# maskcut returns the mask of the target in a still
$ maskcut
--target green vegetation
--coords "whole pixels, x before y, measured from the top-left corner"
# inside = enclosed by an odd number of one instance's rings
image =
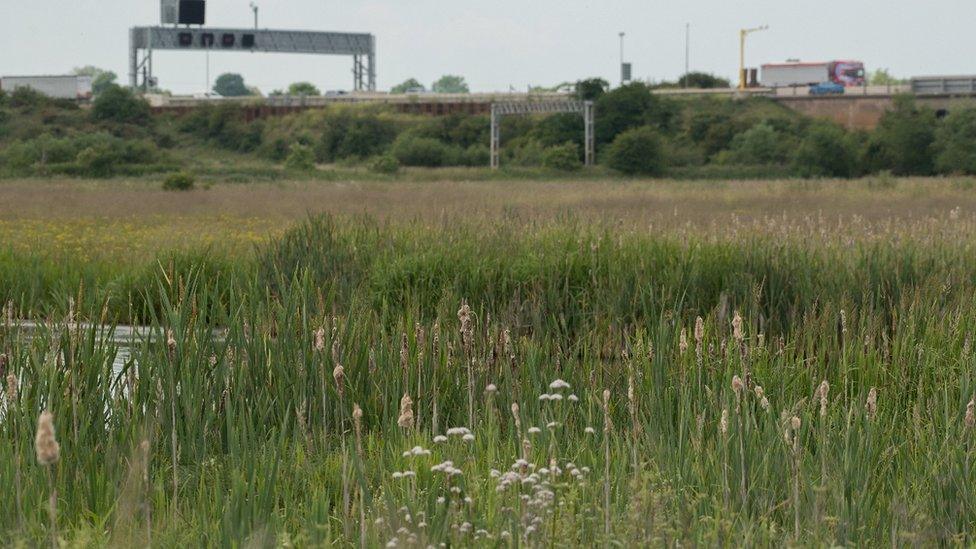
[[[607,163],[613,169],[628,175],[658,175],[662,171],[664,162],[663,151],[658,133],[650,127],[642,127],[626,131],[617,137],[607,151]]]
[[[113,71],[108,71],[89,65],[75,68],[73,72],[77,75],[92,76],[92,89],[93,95],[97,96],[111,87],[116,84],[117,76]]]
[[[426,90],[425,86],[416,79],[414,78],[410,78],[405,81],[391,88],[390,93],[393,94],[403,94],[410,90]]]
[[[661,544],[875,546],[906,539],[923,546],[970,545],[974,538],[976,411],[972,337],[975,327],[972,220],[955,214],[910,222],[865,224],[779,218],[701,229],[658,230],[568,219],[535,221],[504,218],[381,223],[361,218],[316,217],[259,248],[253,260],[220,261],[199,255],[161,261],[143,275],[134,303],[106,284],[64,287],[42,314],[28,293],[31,266],[0,255],[0,297],[11,300],[0,322],[0,366],[9,380],[0,425],[0,480],[9,493],[0,503],[0,536],[9,543],[113,546],[364,545],[542,546],[555,544],[644,546]],[[155,335],[133,344],[116,364],[116,345],[80,321],[111,322],[117,302],[138,310]],[[6,322],[7,318],[49,319],[28,333]],[[73,264],[48,264],[50,280],[64,280]]]
[[[242,163],[258,167],[253,174],[287,174],[285,164],[297,144],[311,149],[316,167],[307,173],[333,179],[347,167],[369,168],[376,157],[390,155],[405,167],[488,166],[489,116],[457,114],[435,117],[404,114],[384,105],[336,105],[280,117],[253,119],[246,105],[228,102],[198,108],[178,115],[152,115],[147,103],[126,89],[110,84],[97,96],[90,110],[23,90],[0,98],[0,176],[64,173],[98,177],[171,170],[174,162],[204,163],[221,152],[200,150],[217,148],[242,155]],[[737,100],[715,97],[673,97],[653,94],[647,85],[636,83],[613,89],[597,78],[576,83],[578,97],[596,102],[597,162],[613,169],[614,141],[630,130],[647,128],[656,133],[659,152],[647,150],[658,166],[649,170],[623,172],[690,178],[728,177],[739,172],[754,177],[856,177],[890,171],[893,175],[976,174],[976,163],[968,160],[968,151],[976,150],[976,131],[970,131],[973,108],[962,108],[942,117],[902,96],[873,132],[849,131],[828,122],[806,118],[765,97]],[[583,159],[583,123],[578,115],[560,115],[505,118],[502,123],[502,165],[513,171],[553,167],[554,155],[563,154],[563,167],[569,167],[566,144],[573,144],[580,164]],[[144,143],[148,149],[144,159],[116,153],[117,166],[104,166],[107,156],[76,158],[85,147],[72,147],[73,155],[54,164],[77,164],[82,167],[52,166],[45,148],[35,142],[41,139],[88,139],[95,133]],[[300,82],[292,92],[315,92]]]
[[[580,169],[582,166],[579,159],[580,155],[579,148],[575,143],[565,143],[565,144],[553,146],[546,149],[542,157],[542,163],[543,167],[559,171],[574,171]]]
[[[434,93],[459,94],[469,93],[469,87],[463,76],[455,75],[444,75],[432,84],[431,89]]]
[[[287,95],[300,96],[321,96],[321,91],[315,85],[309,82],[296,82],[289,85]]]
[[[213,88],[213,92],[224,97],[239,97],[253,95],[251,91],[246,85],[243,78],[240,74],[232,73],[223,73],[215,81]]]
[[[168,175],[164,180],[162,185],[164,190],[181,191],[191,190],[195,184],[195,179],[191,174],[184,172],[177,173]]]

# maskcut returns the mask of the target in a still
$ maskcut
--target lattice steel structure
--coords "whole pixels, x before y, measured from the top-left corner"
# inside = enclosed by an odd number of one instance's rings
[[[152,52],[156,50],[221,51],[240,51],[353,56],[354,90],[359,91],[376,89],[376,42],[373,34],[303,31],[192,27],[155,27],[135,27],[130,30],[129,58],[130,62],[130,85],[137,88],[141,69],[145,85],[153,83],[152,66]],[[145,53],[140,59],[140,51]]]
[[[595,138],[594,133],[595,107],[592,101],[531,101],[529,102],[515,102],[493,103],[491,107],[491,169],[498,169],[500,162],[500,121],[503,116],[516,115],[573,113],[582,115],[584,120],[584,134],[585,166],[592,166],[595,161]]]

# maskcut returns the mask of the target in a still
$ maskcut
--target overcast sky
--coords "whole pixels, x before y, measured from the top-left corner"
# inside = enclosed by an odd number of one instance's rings
[[[444,73],[464,74],[474,91],[524,89],[529,85],[550,85],[589,76],[618,80],[619,31],[626,32],[625,58],[634,64],[634,76],[643,79],[675,79],[684,71],[685,23],[691,23],[691,67],[731,78],[738,69],[738,28],[768,24],[771,29],[749,38],[746,63],[753,66],[794,57],[809,61],[847,58],[863,60],[869,70],[885,66],[898,76],[976,73],[976,3],[972,0],[754,0],[750,1],[704,0],[258,0],[261,27],[370,32],[378,37],[378,85],[382,90],[413,76],[427,85]],[[159,0],[0,0],[0,75],[65,73],[75,66],[92,64],[113,70],[126,82],[128,27],[159,23]],[[266,92],[298,80],[309,80],[324,90],[352,88],[351,60],[344,57],[213,52],[210,56],[211,78],[222,72],[240,72],[248,83]],[[206,84],[206,61],[204,52],[155,52],[155,71],[161,86],[179,93],[204,91]],[[252,26],[249,0],[208,0],[208,24],[218,26]]]

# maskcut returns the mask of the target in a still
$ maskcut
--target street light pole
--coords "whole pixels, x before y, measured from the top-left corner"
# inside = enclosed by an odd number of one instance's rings
[[[625,32],[619,32],[620,44],[620,60],[621,82],[621,86],[623,86],[625,82],[624,65],[624,42]]]
[[[259,25],[258,24],[258,6],[253,2],[250,3],[250,8],[252,9],[254,16],[254,26],[255,30],[258,30]]]
[[[688,78],[690,62],[690,23],[686,23],[685,57],[685,67],[683,80],[682,85],[685,89],[688,87]]]
[[[745,42],[748,35],[753,33],[763,31],[768,29],[769,25],[762,25],[764,26],[740,30],[740,55],[739,78],[739,89],[742,90],[746,89],[747,85],[747,80],[745,72]]]

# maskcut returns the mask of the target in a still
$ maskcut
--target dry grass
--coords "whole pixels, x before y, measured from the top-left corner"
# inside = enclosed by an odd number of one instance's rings
[[[8,181],[0,184],[0,241],[19,249],[44,244],[46,249],[105,251],[124,249],[137,257],[160,249],[204,247],[243,250],[281,231],[311,213],[364,214],[391,221],[432,221],[455,217],[535,221],[567,216],[656,230],[720,229],[732,223],[756,226],[775,219],[778,226],[795,225],[855,224],[870,226],[963,216],[967,219],[976,209],[976,193],[969,180],[917,178],[879,183],[875,180],[691,182],[641,181],[353,182],[293,182],[246,184],[222,184],[189,192],[163,192],[154,181],[120,180],[88,182],[66,179]]]

